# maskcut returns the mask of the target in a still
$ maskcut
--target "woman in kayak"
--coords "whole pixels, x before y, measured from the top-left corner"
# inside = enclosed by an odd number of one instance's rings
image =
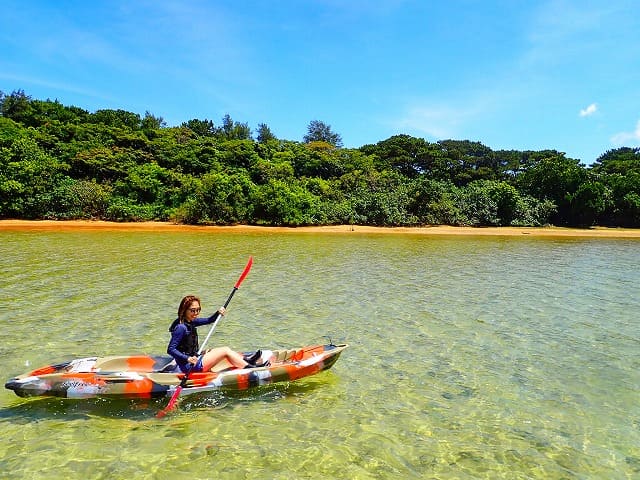
[[[200,298],[190,295],[183,298],[178,309],[178,317],[172,324],[170,328],[171,336],[167,351],[175,360],[182,373],[209,371],[212,367],[225,358],[234,366],[238,368],[253,368],[267,366],[262,364],[256,366],[255,362],[261,355],[260,350],[250,357],[245,357],[226,346],[212,349],[198,355],[199,346],[198,341],[197,327],[215,322],[225,311],[223,306],[209,318],[197,318],[201,311]]]

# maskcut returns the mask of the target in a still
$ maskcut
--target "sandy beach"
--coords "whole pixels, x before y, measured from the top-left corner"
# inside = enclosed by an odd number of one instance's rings
[[[0,231],[93,231],[97,230],[112,231],[205,231],[213,233],[220,232],[261,232],[300,233],[387,234],[450,235],[485,236],[518,236],[525,235],[543,237],[640,238],[640,229],[594,227],[583,229],[552,227],[488,227],[484,228],[470,227],[437,226],[419,227],[379,227],[352,225],[317,226],[299,227],[269,227],[244,225],[232,226],[204,226],[184,225],[167,222],[131,222],[127,223],[83,220],[61,221],[43,220],[39,221],[21,220],[0,220]]]

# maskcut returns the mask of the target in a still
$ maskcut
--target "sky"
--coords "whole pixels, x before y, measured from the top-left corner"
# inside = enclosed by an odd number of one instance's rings
[[[355,148],[403,133],[432,142],[448,139],[478,141],[494,150],[532,150],[555,149],[587,165],[612,148],[640,146],[640,17],[638,0],[268,0],[56,0],[3,0],[0,18],[0,90],[6,94],[19,90],[37,100],[54,100],[88,110],[117,109],[164,118],[168,126],[177,126],[191,119],[211,120],[219,127],[225,114],[255,131],[264,122],[279,139],[302,141],[311,120],[320,120],[341,136],[345,147]]]

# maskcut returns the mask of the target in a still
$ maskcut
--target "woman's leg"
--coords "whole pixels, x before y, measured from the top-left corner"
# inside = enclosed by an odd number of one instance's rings
[[[243,359],[242,355],[234,351],[228,347],[225,346],[212,349],[205,353],[202,359],[203,371],[209,371],[212,367],[225,358],[235,367],[242,368],[249,364]]]

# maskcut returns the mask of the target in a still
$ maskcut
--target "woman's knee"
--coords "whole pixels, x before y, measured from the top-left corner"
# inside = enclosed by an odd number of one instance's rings
[[[226,346],[222,346],[224,347],[219,347],[220,353],[225,354],[223,355],[228,356],[232,354],[233,353],[230,347]]]

